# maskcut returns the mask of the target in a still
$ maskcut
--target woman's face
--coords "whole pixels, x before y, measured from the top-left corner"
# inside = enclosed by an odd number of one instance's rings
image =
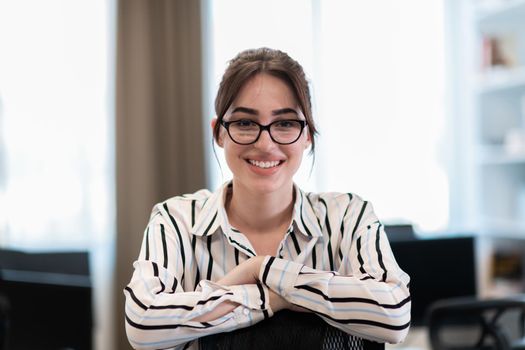
[[[274,142],[266,130],[262,132],[259,138],[255,143],[248,145],[239,145],[232,141],[222,126],[218,142],[224,149],[227,163],[233,174],[235,187],[242,187],[247,191],[259,194],[268,194],[277,191],[292,191],[293,176],[300,166],[304,150],[311,144],[307,126],[303,129],[300,138],[294,143],[286,145],[281,145]],[[291,119],[306,120],[300,110],[294,94],[287,84],[275,77],[265,74],[258,74],[245,83],[224,117],[224,121],[233,121],[241,119],[251,120],[263,125],[267,125],[276,120]]]

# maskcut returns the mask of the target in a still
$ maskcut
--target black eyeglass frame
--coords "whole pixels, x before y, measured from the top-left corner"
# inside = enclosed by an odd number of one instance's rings
[[[298,141],[301,136],[306,125],[308,124],[306,120],[292,119],[288,119],[276,120],[266,125],[261,124],[252,120],[249,121],[255,124],[259,127],[259,132],[257,136],[254,141],[247,143],[242,143],[235,140],[232,136],[229,129],[230,125],[237,122],[241,121],[242,119],[238,120],[228,121],[221,120],[220,124],[226,129],[229,136],[232,141],[237,144],[242,145],[250,145],[256,143],[260,137],[263,131],[266,130],[268,133],[272,141],[278,144],[283,145],[289,145],[294,143]],[[270,129],[272,125],[281,122],[285,121],[292,122],[298,122],[301,126],[300,131],[296,139],[290,142],[284,143],[275,140],[271,133]]]

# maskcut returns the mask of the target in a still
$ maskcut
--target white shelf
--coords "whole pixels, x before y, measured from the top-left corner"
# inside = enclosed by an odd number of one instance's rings
[[[503,91],[519,88],[525,88],[525,67],[517,67],[519,68],[495,70],[481,74],[478,78],[478,86],[477,91],[481,94],[485,94],[494,92]]]
[[[468,169],[468,178],[464,180],[466,188],[466,215],[479,234],[489,237],[525,239],[525,218],[523,192],[525,188],[525,147],[520,147],[522,142],[518,137],[520,127],[525,128],[522,124],[525,119],[525,0],[471,0],[465,11],[473,11],[463,18],[471,18],[465,27],[464,37],[457,49],[464,59],[461,63],[465,66],[462,86],[466,87],[463,99],[465,104],[462,109],[468,117],[463,127],[468,148],[465,158]],[[501,63],[507,63],[508,67],[499,65],[480,71],[478,67],[495,65]]]

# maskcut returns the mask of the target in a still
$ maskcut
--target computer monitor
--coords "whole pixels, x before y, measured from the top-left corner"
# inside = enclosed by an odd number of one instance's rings
[[[66,349],[79,350],[92,350],[92,291],[89,273],[88,254],[84,252],[30,253],[8,250],[0,250],[0,296],[3,309],[0,313],[4,320],[0,323],[5,329],[0,333],[6,335],[7,339],[2,340],[6,349],[13,350],[31,349],[48,350]]]
[[[446,298],[465,296],[476,296],[475,241],[474,237],[458,237],[456,238],[441,238],[392,241],[391,246],[398,264],[411,278],[410,287],[412,303],[412,325],[417,326],[425,325],[425,313],[428,307],[435,301]]]

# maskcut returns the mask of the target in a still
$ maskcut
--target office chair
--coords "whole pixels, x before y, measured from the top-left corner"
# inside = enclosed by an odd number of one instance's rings
[[[199,340],[201,350],[243,350],[247,349],[254,350],[290,349],[313,350],[384,350],[384,344],[370,341],[349,335],[342,331],[328,324],[318,316],[312,313],[293,312],[288,310],[283,310],[278,312],[272,317],[247,328],[239,329],[232,332],[216,334],[204,337]]]
[[[427,314],[431,346],[433,350],[460,350],[483,349],[506,350],[525,350],[525,295],[514,297],[482,300],[474,298],[456,298],[440,300],[431,305]],[[516,328],[516,339],[511,339],[511,328]],[[508,316],[515,316],[512,322]]]

